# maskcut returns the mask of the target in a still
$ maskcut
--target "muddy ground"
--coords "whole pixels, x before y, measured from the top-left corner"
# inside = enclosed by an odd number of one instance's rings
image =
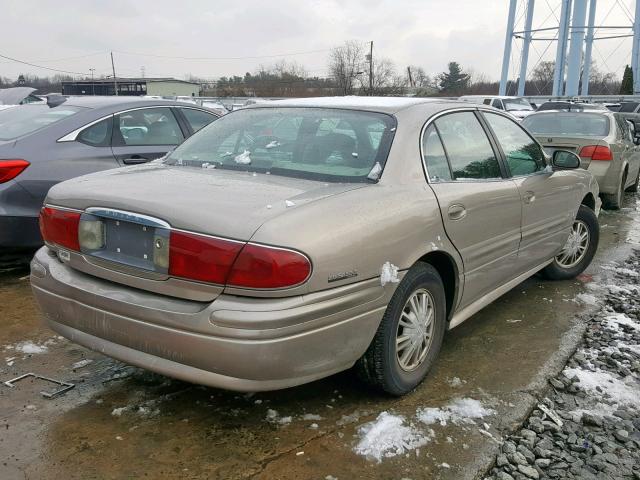
[[[0,381],[30,372],[74,383],[75,388],[57,399],[44,399],[39,391],[54,387],[40,380],[25,380],[12,389],[0,384],[0,479],[185,478],[328,479],[479,479],[493,466],[502,436],[517,429],[547,390],[547,380],[560,372],[582,336],[588,311],[596,307],[598,285],[613,279],[610,265],[627,257],[640,242],[639,219],[640,206],[635,197],[628,197],[623,210],[601,214],[601,244],[593,265],[576,281],[548,282],[532,277],[447,335],[440,358],[430,376],[416,391],[399,400],[383,396],[362,386],[350,371],[308,385],[277,392],[245,395],[187,384],[133,368],[70,343],[43,327],[30,291],[27,269],[18,269],[0,273]],[[419,445],[396,445],[377,458],[362,450],[363,426],[377,419],[382,412],[388,412],[419,436]],[[445,407],[460,398],[478,401],[489,414],[481,418],[426,424],[419,419],[425,408]]]

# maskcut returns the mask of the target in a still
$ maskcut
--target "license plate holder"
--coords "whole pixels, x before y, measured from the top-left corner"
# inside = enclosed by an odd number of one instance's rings
[[[118,215],[114,213],[119,211],[105,210],[92,211],[88,210],[80,220],[94,221],[98,220],[103,224],[104,242],[101,248],[91,249],[81,247],[81,251],[85,254],[105,260],[149,271],[167,274],[168,266],[159,260],[158,251],[168,249],[170,229],[158,221],[150,221],[149,217],[122,212]]]

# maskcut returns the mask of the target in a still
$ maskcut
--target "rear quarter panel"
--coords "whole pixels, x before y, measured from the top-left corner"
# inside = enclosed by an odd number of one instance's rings
[[[287,290],[287,294],[312,292],[379,277],[383,263],[389,262],[403,270],[408,269],[425,254],[434,251],[445,251],[456,261],[458,272],[463,271],[458,256],[445,234],[436,198],[426,183],[401,186],[377,184],[331,197],[297,208],[291,208],[281,215],[265,223],[255,234],[251,241],[268,244],[281,245],[300,250],[310,257],[314,271],[305,286]],[[328,277],[344,272],[354,272],[358,275],[343,280],[330,282]],[[239,289],[226,289],[228,293],[247,294]],[[277,292],[265,292],[264,296],[283,296]]]

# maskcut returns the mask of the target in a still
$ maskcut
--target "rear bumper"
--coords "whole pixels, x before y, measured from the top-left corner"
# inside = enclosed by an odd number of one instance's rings
[[[0,248],[23,249],[35,249],[43,244],[39,229],[38,221],[38,217],[18,216],[0,216]]]
[[[370,344],[395,286],[381,287],[378,279],[300,297],[255,299],[221,295],[211,303],[187,301],[145,292],[98,279],[74,270],[53,257],[46,247],[38,251],[33,261],[31,278],[34,294],[51,328],[74,342],[131,364],[190,382],[239,391],[256,391],[280,389],[312,381],[351,367]]]

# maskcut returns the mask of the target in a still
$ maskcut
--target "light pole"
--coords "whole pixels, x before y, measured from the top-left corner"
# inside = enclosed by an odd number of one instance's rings
[[[90,68],[91,76],[92,94],[94,97],[95,95],[95,91],[94,76],[95,68]]]

